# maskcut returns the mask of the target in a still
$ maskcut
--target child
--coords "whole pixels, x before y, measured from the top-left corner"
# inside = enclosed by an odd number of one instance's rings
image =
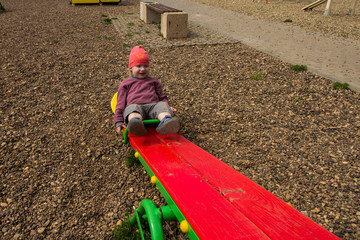
[[[122,81],[118,89],[117,103],[114,117],[117,134],[121,134],[121,127],[125,127],[127,123],[129,133],[140,137],[145,135],[147,131],[142,121],[144,119],[159,119],[160,122],[156,130],[159,134],[164,135],[178,132],[180,128],[180,120],[174,116],[176,109],[169,106],[169,102],[167,96],[163,93],[161,84],[157,79],[149,77],[149,57],[146,51],[141,46],[137,46],[132,49],[129,58],[129,66],[131,77]]]

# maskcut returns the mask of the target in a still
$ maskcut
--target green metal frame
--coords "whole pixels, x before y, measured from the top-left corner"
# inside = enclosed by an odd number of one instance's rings
[[[151,238],[158,240],[164,239],[162,227],[162,220],[176,220],[175,216],[169,207],[170,206],[164,206],[158,209],[153,202],[149,199],[145,199],[141,201],[139,206],[131,217],[130,222],[133,225],[137,221],[139,229],[142,239],[144,239],[144,236],[141,224],[141,219],[148,220],[148,224],[150,229],[151,234]]]
[[[158,123],[161,121],[157,119],[150,119],[148,120],[143,120],[143,122],[145,125],[148,124],[153,124]],[[128,128],[126,128],[124,132],[123,130],[124,143],[129,143]]]
[[[137,220],[142,238],[144,239],[142,230],[140,222],[141,219],[147,219],[148,221],[151,233],[152,239],[161,240],[163,239],[163,233],[161,221],[166,221],[177,220],[181,222],[187,219],[184,216],[160,181],[157,178],[156,185],[168,204],[168,206],[162,206],[159,210],[152,201],[148,199],[144,199],[136,210],[132,216],[130,220],[131,224],[135,224]],[[150,177],[156,176],[149,166],[138,151],[138,158]],[[187,234],[190,239],[198,240],[199,239],[195,232],[192,228],[188,222],[189,230]]]
[[[164,238],[162,226],[162,221],[166,221],[177,220],[180,222],[186,220],[184,216],[173,200],[170,195],[158,179],[156,181],[156,185],[168,204],[169,205],[157,208],[153,202],[149,199],[145,199],[141,201],[134,214],[130,217],[130,222],[133,226],[137,221],[142,239],[145,239],[141,224],[141,220],[147,220],[150,230],[152,239],[157,240],[163,240]],[[138,155],[137,157],[147,172],[151,177],[156,176],[139,152],[135,148],[135,150]],[[189,230],[187,233],[190,239],[198,240],[199,238],[188,223]],[[143,120],[143,123],[147,125],[150,124],[155,124],[161,121],[157,119],[151,119],[149,120]],[[123,131],[124,143],[129,143],[128,128]]]

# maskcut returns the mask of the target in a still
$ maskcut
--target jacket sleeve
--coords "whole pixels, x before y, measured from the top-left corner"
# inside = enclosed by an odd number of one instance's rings
[[[126,105],[127,93],[127,89],[125,85],[121,84],[120,85],[118,89],[117,102],[115,110],[114,119],[115,125],[120,125],[117,123],[124,123],[124,118],[123,116]]]
[[[168,98],[163,92],[162,86],[160,82],[157,79],[155,82],[155,90],[157,95],[159,99],[159,101],[167,102],[170,107],[170,104]]]

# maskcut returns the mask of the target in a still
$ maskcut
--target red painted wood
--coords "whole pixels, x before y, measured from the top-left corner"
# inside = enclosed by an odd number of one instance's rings
[[[178,134],[174,134],[165,136],[157,135],[153,129],[149,130],[181,159],[188,164],[200,175],[216,188],[245,215],[268,235],[272,239],[340,239],[289,205],[229,166]]]
[[[267,235],[255,225],[224,197],[205,180],[202,176],[198,174],[187,164],[183,161],[158,139],[149,132],[145,137],[130,137],[130,144],[137,150],[144,159],[168,192],[200,239],[269,239]]]

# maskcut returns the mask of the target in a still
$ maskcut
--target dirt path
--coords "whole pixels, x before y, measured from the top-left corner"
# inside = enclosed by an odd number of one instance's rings
[[[189,20],[200,24],[204,26],[240,41],[254,48],[271,55],[291,64],[307,65],[310,71],[334,81],[345,82],[349,83],[352,89],[360,90],[360,41],[356,40],[342,38],[338,38],[320,33],[308,31],[300,27],[283,23],[269,21],[227,10],[204,5],[185,0],[160,0],[159,2],[180,9],[189,13]]]

